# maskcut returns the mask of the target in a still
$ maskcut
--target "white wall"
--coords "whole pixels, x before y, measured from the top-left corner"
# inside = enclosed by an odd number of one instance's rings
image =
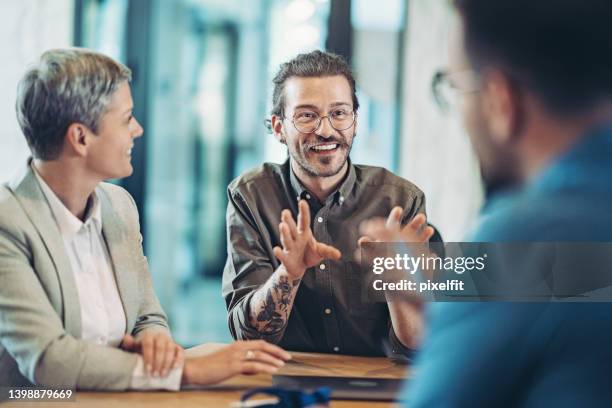
[[[457,112],[450,112],[446,115],[442,114],[434,103],[431,93],[431,79],[435,71],[446,66],[448,36],[453,20],[453,15],[448,0],[410,0],[406,38],[404,96],[400,174],[413,182],[425,192],[429,219],[441,232],[445,241],[460,241],[482,202],[482,190],[477,165],[470,145],[457,116]]]
[[[36,60],[45,49],[69,46],[72,41],[73,17],[73,0],[21,0],[17,1],[7,0],[0,0],[0,36],[2,43],[0,50],[0,111],[0,183],[8,180],[19,166],[24,163],[29,154],[29,150],[16,120],[15,110],[16,86],[28,65]]]

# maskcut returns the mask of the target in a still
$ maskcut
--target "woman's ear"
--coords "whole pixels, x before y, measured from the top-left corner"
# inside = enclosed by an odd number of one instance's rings
[[[87,152],[87,148],[89,143],[88,137],[89,129],[81,123],[75,123],[70,124],[65,134],[65,145],[71,152],[80,156],[86,156]]]

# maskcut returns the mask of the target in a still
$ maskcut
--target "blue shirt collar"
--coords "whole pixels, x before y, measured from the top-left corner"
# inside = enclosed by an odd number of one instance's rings
[[[522,186],[516,186],[495,192],[488,197],[480,211],[481,215],[485,215],[512,203],[516,199],[524,194],[542,194],[565,190],[595,190],[612,192],[612,123],[597,127],[580,138],[578,142],[546,168],[529,184]]]
[[[538,175],[534,181],[527,186],[527,190],[531,192],[550,192],[571,189],[577,189],[600,190],[612,192],[612,122],[594,129],[579,139],[577,143]]]

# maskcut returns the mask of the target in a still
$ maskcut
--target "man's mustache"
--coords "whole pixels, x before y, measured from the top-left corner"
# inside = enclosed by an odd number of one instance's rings
[[[316,141],[312,141],[307,143],[302,144],[303,148],[308,149],[321,144],[330,144],[334,143],[339,145],[341,147],[348,147],[348,144],[346,140],[347,139],[334,137],[327,138],[319,136],[318,136]]]

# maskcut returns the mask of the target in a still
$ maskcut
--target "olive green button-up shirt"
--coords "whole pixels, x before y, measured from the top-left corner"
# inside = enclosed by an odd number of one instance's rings
[[[406,223],[418,213],[425,212],[425,196],[415,185],[382,168],[349,164],[348,173],[338,189],[322,203],[299,182],[287,161],[281,165],[268,163],[235,179],[228,187],[227,230],[227,244],[228,256],[223,275],[222,291],[228,310],[228,324],[234,339],[262,339],[279,345],[287,350],[375,356],[387,355],[391,352],[404,354],[411,353],[398,340],[393,330],[387,304],[383,302],[367,302],[361,297],[362,282],[354,256],[358,244],[360,222],[373,217],[386,217],[394,206],[404,207],[402,223]],[[306,272],[299,287],[287,325],[277,333],[266,335],[260,333],[249,323],[250,309],[249,304],[254,291],[266,282],[280,264],[273,254],[273,247],[281,245],[278,227],[282,209],[289,209],[296,219],[298,199],[305,199],[310,206],[313,235],[318,241],[335,246],[343,253],[340,261],[325,260]]]

